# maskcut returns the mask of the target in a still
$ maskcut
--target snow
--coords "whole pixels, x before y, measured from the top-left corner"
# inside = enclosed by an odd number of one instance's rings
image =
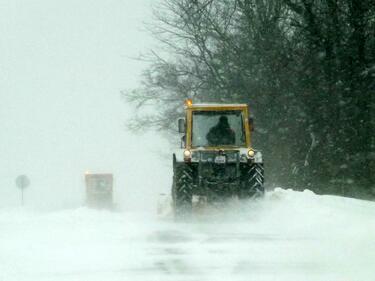
[[[168,214],[158,217],[155,213],[102,211],[82,208],[49,212],[43,212],[25,208],[10,208],[0,209],[0,281],[83,280],[211,280],[322,280],[326,281],[361,280],[374,280],[375,272],[373,265],[375,258],[375,203],[371,202],[332,196],[319,196],[309,191],[299,192],[277,188],[267,194],[265,199],[257,202],[231,202],[220,210],[207,209],[195,215],[191,222],[175,223]]]

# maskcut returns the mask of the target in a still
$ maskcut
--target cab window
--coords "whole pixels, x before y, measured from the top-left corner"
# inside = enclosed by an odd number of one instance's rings
[[[192,115],[192,146],[195,147],[222,146],[245,146],[245,134],[242,111],[238,110],[232,111],[195,111]]]

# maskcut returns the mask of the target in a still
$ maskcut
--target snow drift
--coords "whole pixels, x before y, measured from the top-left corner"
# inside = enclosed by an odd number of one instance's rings
[[[372,266],[375,259],[375,203],[371,202],[332,196],[318,196],[309,191],[298,192],[278,188],[266,195],[265,199],[258,202],[230,203],[224,208],[198,216],[188,223],[175,223],[167,216],[161,218],[149,213],[113,212],[92,210],[85,208],[46,213],[23,209],[0,209],[0,280],[8,281],[37,280],[208,280],[331,280],[373,280],[375,270]]]

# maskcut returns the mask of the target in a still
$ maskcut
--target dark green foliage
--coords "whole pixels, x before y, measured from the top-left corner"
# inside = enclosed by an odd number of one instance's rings
[[[375,196],[375,123],[374,119],[375,71],[375,0],[216,0],[165,0],[163,7],[157,10],[157,20],[154,32],[166,49],[152,55],[152,64],[143,77],[143,86],[125,95],[128,99],[141,105],[149,101],[158,103],[164,111],[159,115],[151,117],[152,124],[161,129],[172,129],[177,117],[182,114],[181,104],[185,98],[190,97],[197,102],[248,102],[256,121],[256,130],[254,134],[254,147],[263,150],[267,169],[267,182],[295,188],[308,188],[320,193],[331,193],[357,197]],[[149,119],[140,119],[135,124],[142,128],[141,120],[148,123]]]

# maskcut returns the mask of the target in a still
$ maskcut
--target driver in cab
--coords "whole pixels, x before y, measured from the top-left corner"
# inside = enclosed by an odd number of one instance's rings
[[[219,117],[219,119],[218,123],[213,127],[210,129],[206,137],[207,141],[208,141],[209,145],[215,146],[222,145],[234,145],[235,143],[235,134],[234,130],[230,127],[227,116],[223,115]]]

